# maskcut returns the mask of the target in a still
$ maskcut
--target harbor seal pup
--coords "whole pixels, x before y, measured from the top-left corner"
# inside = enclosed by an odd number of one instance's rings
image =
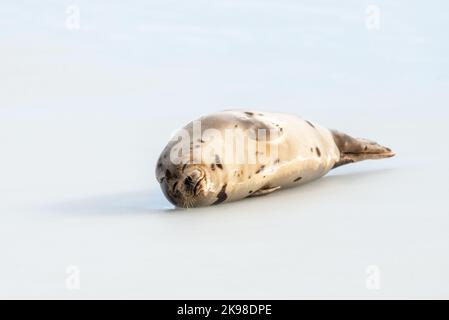
[[[290,114],[253,111],[229,110],[208,115],[191,122],[178,132],[165,148],[159,158],[156,169],[156,176],[163,192],[167,199],[176,206],[186,208],[213,205],[245,198],[269,194],[277,190],[296,186],[320,178],[332,169],[346,164],[369,159],[380,159],[394,156],[394,152],[388,148],[366,139],[355,138],[335,130],[330,130],[319,125]]]

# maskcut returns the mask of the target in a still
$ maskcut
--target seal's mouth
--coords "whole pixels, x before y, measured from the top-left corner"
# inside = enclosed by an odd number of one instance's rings
[[[195,182],[187,181],[184,182],[188,184],[188,186],[184,186],[183,190],[181,191],[178,189],[175,194],[175,199],[177,207],[188,208],[196,206],[196,204],[202,191],[202,182],[204,178],[201,179]]]

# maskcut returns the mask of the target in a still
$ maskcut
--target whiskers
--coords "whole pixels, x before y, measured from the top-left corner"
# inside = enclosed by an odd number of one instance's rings
[[[202,202],[205,183],[207,182],[204,172],[197,168],[193,168],[183,167],[182,172],[178,172],[178,175],[171,180],[167,185],[171,186],[168,189],[169,197],[171,197],[177,206],[185,208],[192,208],[198,206]]]
[[[194,205],[195,201],[193,197],[187,196],[188,197],[184,197],[181,202],[182,206],[182,207],[186,208],[190,208],[194,207]]]

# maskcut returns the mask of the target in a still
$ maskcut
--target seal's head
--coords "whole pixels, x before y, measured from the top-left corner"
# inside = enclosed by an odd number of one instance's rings
[[[213,204],[220,190],[216,191],[217,181],[215,181],[217,177],[213,174],[207,165],[201,164],[185,163],[176,165],[170,161],[169,157],[161,156],[156,169],[156,175],[159,183],[164,194],[169,201],[177,207],[186,208],[206,206]]]

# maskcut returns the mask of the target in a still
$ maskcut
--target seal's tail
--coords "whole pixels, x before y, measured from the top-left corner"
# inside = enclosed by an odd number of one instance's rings
[[[386,147],[382,146],[375,142],[365,139],[358,138],[354,138],[344,133],[335,130],[331,130],[334,140],[336,144],[340,151],[340,160],[335,164],[333,168],[350,163],[371,159],[380,159],[392,157],[396,154],[392,150]]]

